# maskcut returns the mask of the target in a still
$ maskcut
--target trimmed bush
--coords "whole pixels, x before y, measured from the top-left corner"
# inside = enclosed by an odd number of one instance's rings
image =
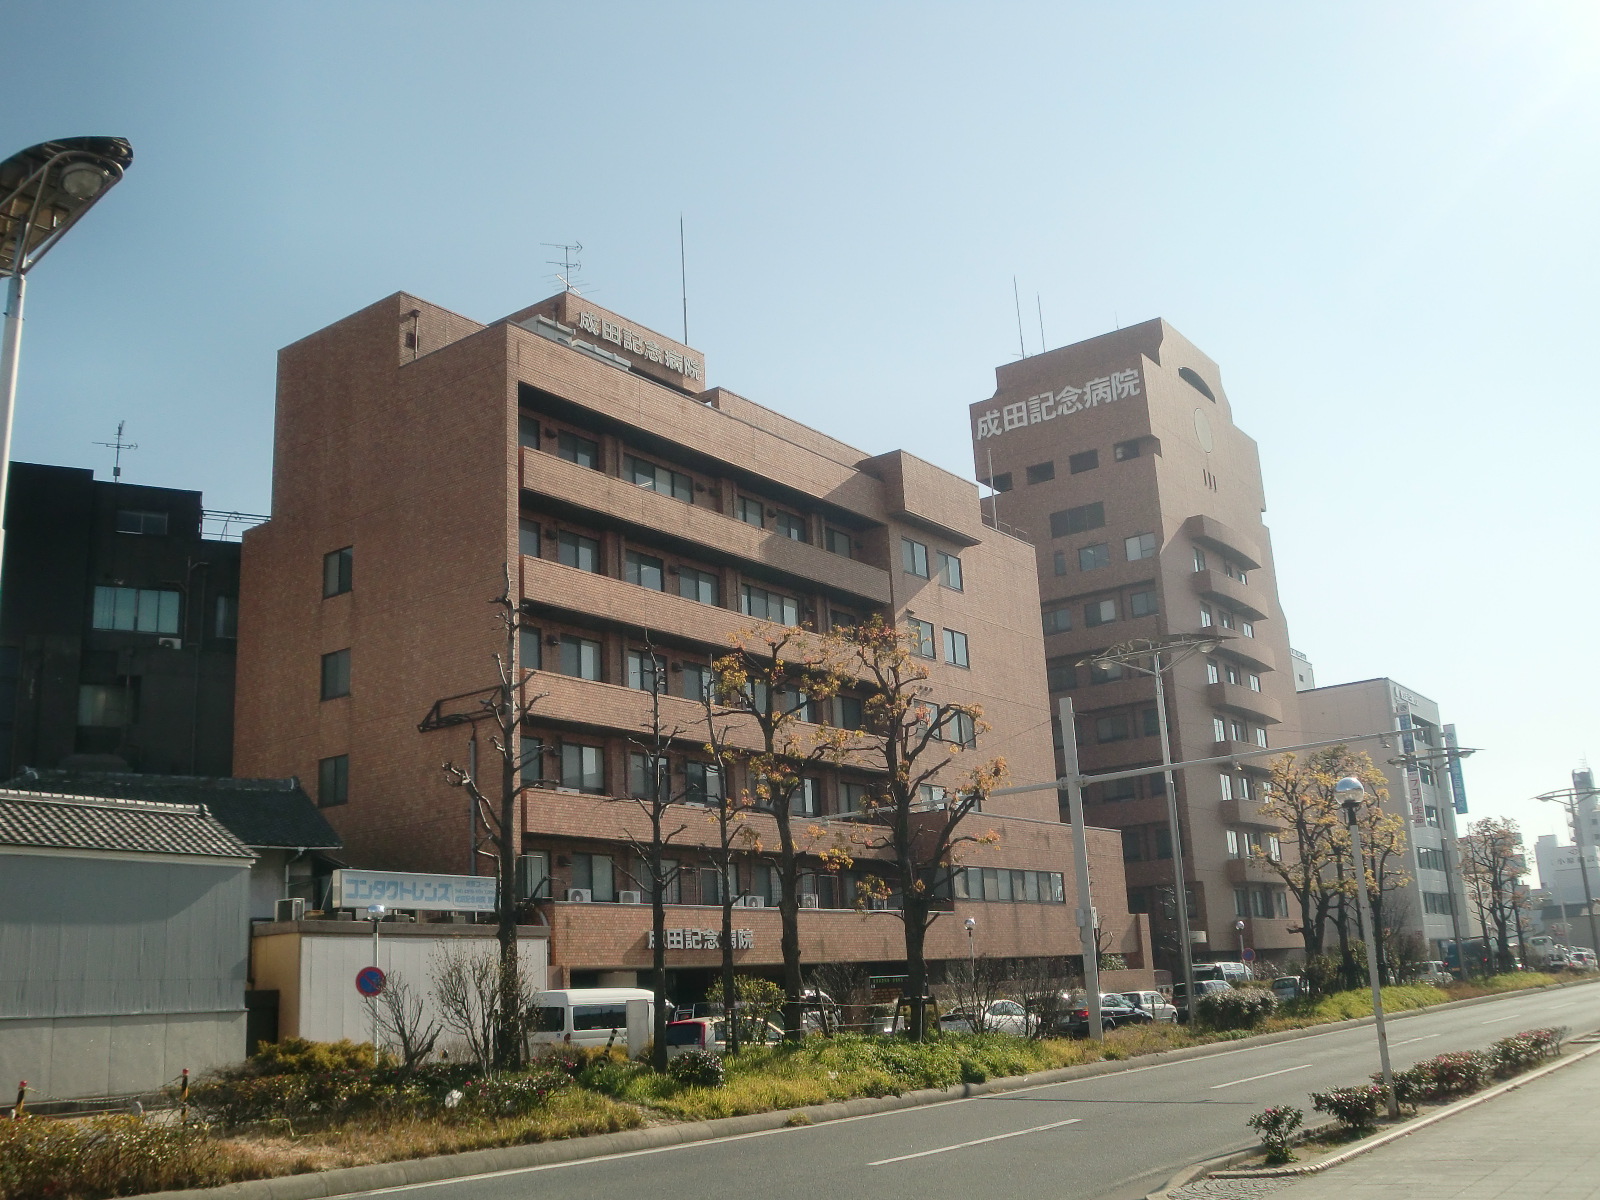
[[[1195,1022],[1200,1026],[1216,1030],[1252,1029],[1266,1021],[1279,1007],[1274,993],[1267,988],[1247,986],[1201,995],[1195,1002]]]
[[[297,1038],[286,1038],[276,1043],[266,1043],[249,1059],[241,1073],[258,1075],[323,1074],[335,1072],[370,1070],[373,1066],[373,1051],[371,1043],[354,1043],[347,1039],[336,1042],[318,1042]]]
[[[1488,1051],[1493,1063],[1494,1074],[1502,1078],[1509,1077],[1531,1068],[1559,1053],[1560,1044],[1567,1031],[1563,1028],[1525,1031],[1495,1042]]]
[[[1350,1132],[1364,1132],[1375,1127],[1379,1107],[1384,1101],[1383,1087],[1376,1085],[1329,1089],[1325,1092],[1311,1094],[1314,1110],[1329,1114]]]
[[[1266,1162],[1271,1165],[1279,1165],[1294,1161],[1295,1156],[1292,1150],[1293,1134],[1302,1126],[1304,1114],[1302,1110],[1291,1106],[1275,1106],[1248,1118],[1247,1124],[1258,1133],[1266,1150]]]
[[[667,1072],[670,1078],[681,1086],[705,1088],[720,1088],[726,1083],[726,1066],[721,1056],[704,1050],[689,1050],[669,1061]]]
[[[80,1122],[31,1118],[0,1122],[0,1196],[10,1200],[44,1200],[51,1197],[132,1195],[170,1189],[199,1187],[226,1181],[216,1147],[203,1126],[161,1124],[119,1114]]]

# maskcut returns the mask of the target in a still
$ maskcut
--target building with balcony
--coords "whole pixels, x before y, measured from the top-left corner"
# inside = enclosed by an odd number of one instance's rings
[[[200,492],[97,480],[87,469],[14,462],[7,499],[4,585],[0,607],[0,779],[26,768],[89,767],[104,770],[220,776],[231,775],[233,698],[239,563],[238,528],[254,518],[205,511]]]
[[[707,852],[717,839],[704,799],[746,782],[721,778],[706,750],[704,694],[711,663],[741,630],[834,629],[878,612],[917,631],[934,699],[981,703],[990,729],[976,738],[979,757],[1003,756],[1018,781],[1053,778],[1033,547],[982,522],[976,486],[901,451],[870,455],[719,387],[707,387],[703,355],[567,292],[485,326],[402,293],[354,314],[281,351],[272,519],[245,538],[237,754],[240,771],[311,779],[353,866],[479,874],[492,870],[466,793],[445,785],[442,763],[471,761],[470,727],[427,718],[439,701],[492,687],[505,638],[490,602],[509,585],[521,615],[517,657],[539,699],[521,734],[523,879],[532,918],[550,927],[550,986],[632,982],[648,963],[649,889],[634,848],[648,826],[630,796],[640,787],[654,692],[672,738],[670,788],[686,800],[672,848],[668,945],[675,995],[700,995],[717,963],[722,887],[741,897],[740,963],[763,970],[780,961],[773,873],[753,858],[724,880]],[[994,799],[973,821],[1000,840],[969,848],[928,946],[932,960],[967,957],[966,916],[976,919],[978,952],[1008,958],[1077,955],[1069,833],[1048,793]],[[858,911],[855,882],[871,861],[838,873],[815,857],[805,873],[802,933],[806,962],[849,961],[894,974],[901,956],[900,924],[892,909]],[[875,776],[867,763],[844,761],[809,770],[797,805],[808,821],[847,842]],[[1149,979],[1143,921],[1102,907],[1108,945]],[[1090,838],[1097,880],[1122,884],[1119,835],[1098,829]],[[862,695],[846,694],[808,714],[815,724],[858,724]],[[749,826],[771,843],[771,818],[756,813]]]
[[[1160,764],[1157,716],[1152,677],[1132,671],[1088,669],[1083,660],[1122,642],[1182,635],[1217,637],[1215,652],[1191,657],[1171,669],[1166,692],[1173,761],[1248,753],[1301,741],[1289,644],[1277,594],[1256,443],[1235,426],[1217,365],[1159,318],[999,367],[994,397],[970,406],[976,473],[993,491],[983,503],[986,523],[1035,544],[1049,692],[1073,698],[1081,768],[1088,774]],[[1276,853],[1276,827],[1257,805],[1268,759],[1257,756],[1231,766],[1184,769],[1176,778],[1192,936],[1197,959],[1233,959],[1240,953],[1236,923],[1242,920],[1245,946],[1265,960],[1279,960],[1299,949],[1287,893],[1275,875],[1245,861],[1256,847]],[[1130,909],[1150,916],[1157,966],[1177,967],[1176,894],[1163,776],[1151,775],[1088,787],[1085,798],[1089,821],[1121,830]]]
[[[1385,898],[1385,925],[1411,935],[1418,960],[1445,959],[1444,943],[1454,942],[1457,921],[1464,940],[1481,933],[1471,915],[1460,872],[1456,815],[1467,812],[1465,794],[1455,795],[1445,755],[1448,727],[1441,724],[1438,706],[1434,701],[1385,677],[1303,690],[1298,697],[1306,741],[1320,741],[1393,729],[1398,732],[1389,746],[1373,741],[1361,746],[1387,778],[1386,810],[1405,821],[1408,846],[1400,869],[1408,880]]]

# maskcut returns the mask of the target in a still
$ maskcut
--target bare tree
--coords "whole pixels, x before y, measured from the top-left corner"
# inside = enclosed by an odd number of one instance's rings
[[[382,993],[365,1001],[370,1016],[375,1020],[381,1033],[398,1050],[404,1070],[411,1071],[431,1053],[442,1031],[440,1023],[427,1016],[425,998],[411,988],[408,981],[398,972],[388,974]]]
[[[530,765],[537,776],[542,776],[542,762],[529,763],[519,751],[522,725],[544,694],[529,694],[532,672],[519,664],[520,607],[513,594],[508,566],[503,594],[491,601],[504,639],[502,650],[494,655],[498,683],[476,695],[480,711],[463,719],[491,723],[492,767],[497,768],[498,786],[485,789],[476,760],[464,766],[447,761],[443,767],[449,785],[466,789],[487,830],[497,863],[497,938],[499,945],[498,983],[502,994],[495,1008],[499,1022],[494,1039],[493,1064],[502,1069],[514,1068],[523,1061],[526,1012],[517,1001],[524,993],[518,958],[517,927],[516,859],[522,849],[519,803],[523,790],[523,775]]]
[[[1517,926],[1517,911],[1520,899],[1518,883],[1527,870],[1520,829],[1516,821],[1508,818],[1486,817],[1470,824],[1466,835],[1460,839],[1462,874],[1471,891],[1475,892],[1487,940],[1492,925],[1497,946],[1498,970],[1509,971],[1515,968],[1515,959],[1511,949],[1511,937]]]
[[[499,957],[481,948],[454,944],[439,951],[439,966],[434,975],[434,993],[445,1028],[461,1038],[471,1056],[486,1074],[496,1065],[501,1032],[507,1024],[503,1007],[508,1003],[516,1014],[524,1012],[532,996],[525,989],[507,998]]]
[[[1004,760],[997,757],[963,769],[959,760],[988,728],[977,705],[936,703],[930,697],[928,660],[933,649],[912,642],[913,635],[874,616],[857,626],[831,636],[844,671],[863,680],[870,693],[863,706],[868,734],[845,745],[884,772],[879,792],[868,801],[866,819],[855,837],[856,845],[883,858],[884,877],[866,876],[868,891],[898,901],[897,913],[903,928],[912,1039],[921,1041],[927,1033],[924,999],[927,993],[926,934],[936,918],[951,908],[953,874],[964,846],[998,842],[998,833],[968,834],[963,827],[1008,772]]]
[[[730,741],[732,720],[720,717],[710,690],[702,696],[706,737],[705,749],[713,760],[713,771],[708,777],[704,799],[718,839],[709,852],[713,865],[721,922],[719,942],[721,1001],[728,1024],[727,1052],[737,1055],[744,1039],[738,1022],[733,1019],[739,998],[734,956],[733,911],[738,898],[737,867],[741,847],[747,844],[746,825],[752,806],[749,793],[731,786],[731,770],[738,756]]]
[[[635,877],[650,892],[652,911],[652,989],[654,997],[651,1067],[664,1072],[667,1066],[666,1028],[670,1015],[667,1008],[665,953],[666,948],[665,911],[667,889],[679,879],[679,865],[664,855],[669,844],[688,827],[677,821],[676,795],[673,790],[669,747],[680,739],[684,730],[663,724],[660,698],[666,682],[665,666],[647,635],[640,666],[650,690],[650,717],[644,732],[628,741],[639,750],[630,756],[628,797],[649,823],[648,839],[627,835],[636,862],[642,864],[643,878]]]
[[[990,1006],[994,1000],[1002,998],[1006,981],[1003,962],[988,955],[980,955],[975,958],[953,962],[947,968],[947,979],[952,998],[957,1008],[965,1014],[973,1032],[980,1034],[991,1032],[990,1017]]]
[[[817,848],[826,835],[820,827],[800,825],[807,815],[797,810],[796,798],[804,794],[806,767],[836,759],[849,738],[848,732],[815,724],[815,705],[830,703],[843,681],[823,639],[794,627],[773,626],[736,635],[731,652],[713,662],[715,700],[723,713],[740,714],[756,726],[760,748],[744,751],[725,740],[721,752],[737,755],[746,771],[749,805],[772,817],[778,845],[766,846],[747,823],[741,831],[748,851],[777,874],[785,1000],[784,1025],[787,1039],[803,1039],[803,986],[799,929],[800,889],[803,856]],[[841,847],[820,851],[826,863],[837,862]]]

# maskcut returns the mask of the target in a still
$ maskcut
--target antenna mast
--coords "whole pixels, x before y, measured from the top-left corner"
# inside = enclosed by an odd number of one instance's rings
[[[1017,282],[1017,278],[1014,274],[1013,279],[1014,300],[1016,311],[1019,339],[1019,358],[1026,358],[1026,352],[1023,337],[1023,330],[1020,312],[1020,299]]]
[[[683,321],[683,344],[688,345],[687,314],[686,271],[686,259],[684,233],[684,220],[683,215],[680,211],[680,281],[682,301]]]
[[[119,483],[121,474],[120,459],[123,450],[135,450],[139,448],[137,443],[125,442],[123,438],[126,420],[118,422],[115,441],[109,442],[96,442],[95,444],[111,448],[115,450],[113,477],[113,483]]]
[[[563,269],[555,276],[562,284],[565,291],[581,294],[573,281],[576,272],[582,270],[582,264],[574,256],[583,251],[582,242],[575,242],[571,244],[555,243],[541,243],[541,245],[561,250],[563,256],[561,260],[546,260],[548,265],[558,266]]]

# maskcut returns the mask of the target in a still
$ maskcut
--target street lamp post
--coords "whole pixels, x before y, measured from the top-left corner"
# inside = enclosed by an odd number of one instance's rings
[[[1366,953],[1382,1079],[1388,1113],[1391,1119],[1398,1119],[1399,1113],[1387,1040],[1377,954],[1378,933],[1373,923],[1366,880],[1365,863],[1359,828],[1359,806],[1367,794],[1361,781],[1353,776],[1345,776],[1334,785],[1335,796],[1343,803],[1348,831],[1350,835],[1359,912],[1365,931]]]
[[[1162,639],[1136,639],[1109,648],[1084,660],[1080,665],[1103,668],[1113,665],[1153,676],[1168,825],[1174,876],[1174,904],[1177,918],[1181,967],[1186,1002],[1192,1015],[1194,1008],[1193,948],[1191,940],[1184,861],[1171,751],[1170,731],[1165,702],[1164,673],[1197,654],[1209,653],[1220,644],[1220,638],[1178,634]]]
[[[1246,923],[1242,918],[1235,922],[1234,928],[1237,935],[1239,947],[1239,959],[1241,962],[1245,961],[1244,957],[1245,951],[1245,937]]]
[[[977,923],[974,917],[968,917],[965,921],[965,926],[969,947],[969,966],[972,973],[972,980],[975,987],[976,985],[975,946],[974,936]]]
[[[367,910],[369,918],[372,922],[372,966],[379,969],[380,924],[387,912],[385,905],[373,904]],[[374,1048],[374,1067],[379,1066],[379,1038],[378,1002],[375,998],[371,1002],[372,1016],[372,1040]]]
[[[1583,801],[1600,794],[1600,789],[1575,787],[1541,794],[1536,798],[1542,801],[1562,804],[1569,811],[1574,831],[1574,844],[1579,863],[1585,901],[1585,909],[1590,927],[1592,944],[1600,954],[1600,919],[1596,915],[1590,877],[1587,868],[1582,820],[1578,810]],[[1565,917],[1565,906],[1563,902],[1562,909]]]
[[[0,341],[0,567],[3,571],[4,515],[9,476],[13,417],[20,354],[26,274],[94,204],[121,179],[133,156],[130,144],[121,138],[81,137],[41,143],[0,161],[0,276],[8,277],[3,337]]]

